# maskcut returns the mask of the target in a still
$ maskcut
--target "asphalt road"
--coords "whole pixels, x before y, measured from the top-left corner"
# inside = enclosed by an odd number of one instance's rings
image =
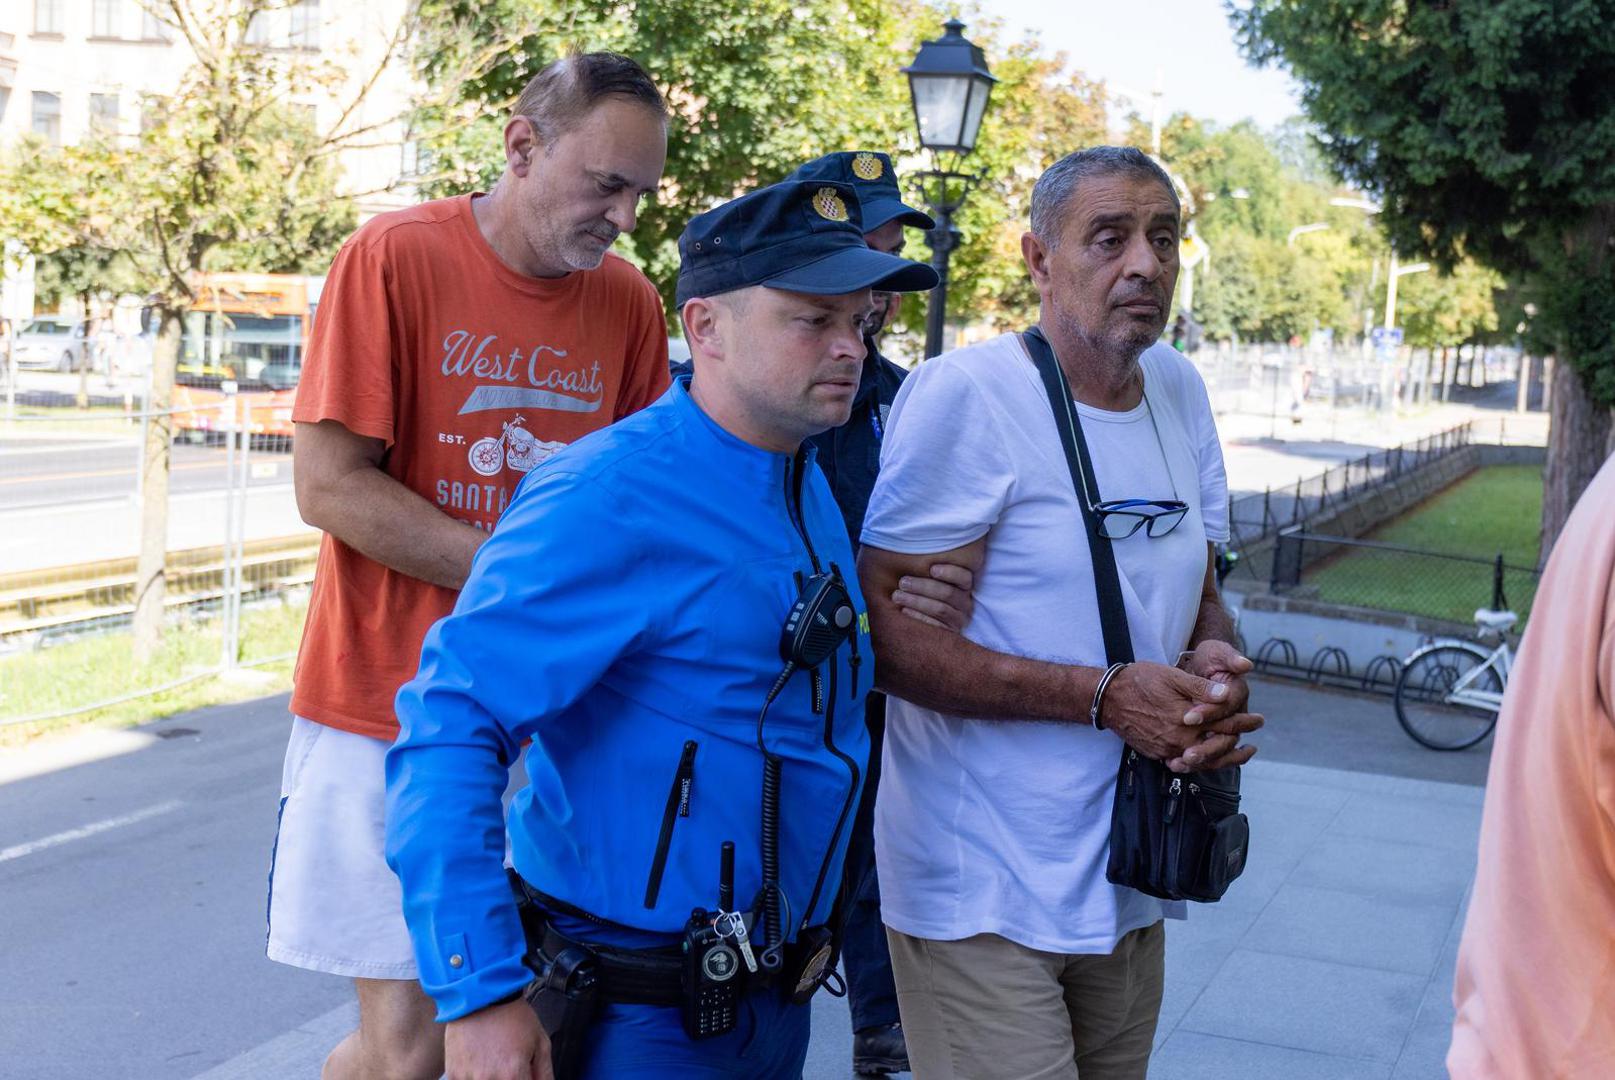
[[[128,1080],[183,1080],[231,1062],[219,1075],[250,1075],[243,1062],[313,1060],[345,1030],[351,993],[347,982],[270,963],[263,957],[265,886],[288,720],[285,696],[203,710],[127,732],[99,732],[7,750],[0,757],[0,952],[7,964],[0,987],[0,1074],[11,1080],[75,1080],[113,1075]],[[1387,701],[1279,683],[1258,683],[1253,702],[1269,716],[1270,728],[1257,739],[1267,760],[1471,784],[1483,782],[1490,744],[1458,754],[1436,754],[1415,745],[1398,730]],[[809,1076],[845,1076],[848,1043],[844,1005],[820,995]],[[256,1075],[287,1075],[265,1064]]]
[[[0,440],[0,510],[46,509],[91,502],[132,498],[137,490],[140,447],[137,439],[36,438]],[[182,443],[172,446],[170,492],[176,495],[222,490],[230,486],[227,451],[224,447]],[[251,486],[289,484],[292,479],[291,454],[286,450],[268,450],[256,445],[247,459]]]

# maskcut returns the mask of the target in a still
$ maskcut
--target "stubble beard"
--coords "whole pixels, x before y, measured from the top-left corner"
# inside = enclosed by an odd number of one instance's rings
[[[1141,354],[1159,338],[1159,327],[1153,336],[1146,336],[1147,330],[1129,328],[1121,332],[1093,334],[1075,317],[1057,310],[1053,314],[1062,337],[1078,346],[1090,360],[1097,360],[1102,370],[1094,372],[1106,383],[1118,383],[1138,371]]]

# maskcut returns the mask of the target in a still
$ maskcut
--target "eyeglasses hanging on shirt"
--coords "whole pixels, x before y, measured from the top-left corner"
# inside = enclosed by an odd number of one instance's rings
[[[1173,499],[1132,499],[1103,500],[1089,507],[1097,518],[1099,528],[1105,536],[1113,540],[1121,540],[1132,536],[1143,528],[1149,538],[1160,538],[1169,534],[1185,519],[1189,505],[1178,498],[1170,466],[1146,390],[1143,400],[1172,487]],[[1081,494],[1086,503],[1088,498],[1085,489]],[[1096,477],[1093,490],[1098,491]]]

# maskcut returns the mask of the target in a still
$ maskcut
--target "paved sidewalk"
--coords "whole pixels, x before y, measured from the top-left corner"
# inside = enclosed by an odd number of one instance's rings
[[[289,1080],[318,1076],[320,1061],[354,1022],[348,983],[270,963],[263,956],[264,889],[288,720],[282,696],[200,710],[130,731],[88,729],[0,756],[0,948],[14,977],[0,986],[0,1074],[8,1080],[71,1080],[106,1074],[137,1080]],[[1221,904],[1199,908],[1168,930],[1167,991],[1153,1076],[1166,1080],[1440,1077],[1450,1015],[1447,1006],[1459,907],[1471,876],[1488,744],[1457,754],[1431,754],[1401,734],[1386,700],[1258,679],[1252,698],[1270,720],[1244,782],[1254,835],[1249,869]],[[822,994],[816,1001],[808,1080],[841,1080],[850,1076],[850,1033],[845,1003]]]
[[[1448,1038],[1452,971],[1461,927],[1460,908],[1472,875],[1482,793],[1477,787],[1259,760],[1244,771],[1245,805],[1253,830],[1249,867],[1220,905],[1193,905],[1188,922],[1168,924],[1167,984],[1151,1077],[1196,1080],[1440,1080]],[[268,1076],[315,1076],[326,1051],[352,1025],[353,1011],[347,1006],[201,1075],[206,1080],[240,1080]],[[849,1022],[845,1003],[821,993],[814,1004],[814,1034],[804,1080],[841,1080],[851,1076]]]
[[[1244,771],[1245,804],[1253,830],[1249,868],[1219,905],[1192,905],[1189,921],[1168,923],[1166,992],[1150,1077],[1173,1080],[1442,1080],[1451,1019],[1451,979],[1461,928],[1460,909],[1471,879],[1483,791],[1475,787],[1257,760]],[[822,996],[815,1005],[813,1044],[805,1080],[840,1080],[849,1076],[850,1041],[844,1004]]]

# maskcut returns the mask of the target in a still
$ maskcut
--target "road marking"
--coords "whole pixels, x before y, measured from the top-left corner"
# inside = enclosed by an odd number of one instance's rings
[[[79,452],[96,450],[103,451],[114,448],[119,448],[139,452],[139,443],[135,441],[119,438],[115,440],[90,441],[76,440],[68,443],[45,446],[20,447],[0,441],[0,458]]]
[[[0,849],[0,863],[27,856],[56,846],[143,821],[176,810],[184,804],[179,799],[166,802],[124,815],[100,821],[33,841]]]
[[[0,480],[0,485],[29,483],[40,484],[58,481],[117,476],[135,475],[138,471],[138,466],[120,469],[109,469],[63,473],[44,474]],[[170,472],[207,468],[224,469],[225,463],[221,461],[209,461],[174,464],[170,464]]]

